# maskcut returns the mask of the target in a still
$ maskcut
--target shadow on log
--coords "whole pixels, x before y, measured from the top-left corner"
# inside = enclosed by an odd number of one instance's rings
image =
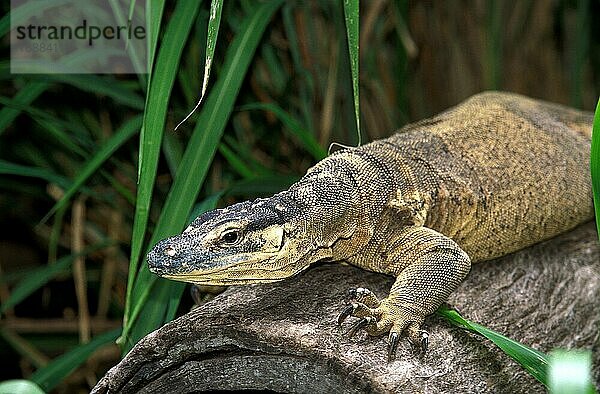
[[[345,294],[350,287],[365,286],[380,295],[385,295],[393,282],[392,278],[343,265],[333,264],[313,268],[294,278],[272,284],[230,288],[210,302],[177,319],[142,339],[121,362],[110,370],[94,389],[94,393],[118,392],[177,393],[216,390],[265,389],[280,392],[429,392],[471,392],[518,393],[545,392],[543,387],[489,341],[451,325],[438,316],[429,317],[424,324],[430,335],[429,351],[422,357],[415,353],[406,338],[400,344],[395,362],[386,362],[387,337],[372,338],[363,333],[348,339],[334,321],[344,305]],[[591,222],[569,233],[503,258],[475,265],[467,279],[448,301],[466,317],[544,352],[557,348],[584,348],[593,350],[594,381],[598,382],[599,340],[600,253],[595,228]]]

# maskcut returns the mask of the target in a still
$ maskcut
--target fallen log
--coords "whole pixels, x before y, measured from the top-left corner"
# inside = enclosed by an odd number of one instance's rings
[[[379,295],[386,295],[393,278],[338,264],[330,264],[313,268],[294,278],[272,284],[230,288],[214,299],[146,336],[114,367],[99,382],[92,393],[135,392],[152,393],[263,389],[279,392],[428,392],[501,392],[520,393],[545,392],[544,387],[489,341],[452,325],[435,315],[426,320],[425,325],[430,334],[428,353],[419,355],[405,338],[400,344],[395,362],[386,361],[387,337],[372,338],[361,332],[351,339],[344,335],[344,328],[336,327],[336,317],[345,304],[344,300],[348,288],[365,286]],[[450,298],[449,303],[468,318],[544,352],[557,348],[594,349],[594,381],[598,381],[600,364],[598,323],[600,319],[600,251],[595,227],[590,223],[561,236],[500,259],[474,265],[467,279]]]

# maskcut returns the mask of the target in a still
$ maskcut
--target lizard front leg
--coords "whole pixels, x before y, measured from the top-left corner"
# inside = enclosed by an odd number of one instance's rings
[[[396,276],[396,280],[391,289],[388,297],[379,302],[375,296],[366,289],[360,288],[353,292],[355,301],[347,306],[338,318],[339,325],[349,316],[361,318],[349,331],[350,335],[363,327],[371,335],[381,335],[389,332],[388,360],[394,359],[400,335],[405,331],[413,343],[420,344],[424,351],[427,346],[427,333],[420,329],[425,318],[436,310],[458,286],[470,270],[470,260],[467,254],[451,239],[431,229],[420,226],[410,226],[382,236],[376,236],[355,256],[347,260],[352,264],[375,271]]]

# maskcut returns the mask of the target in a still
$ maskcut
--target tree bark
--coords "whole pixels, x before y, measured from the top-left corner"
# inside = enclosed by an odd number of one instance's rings
[[[346,265],[330,264],[313,268],[294,278],[272,284],[232,287],[214,299],[146,336],[114,367],[99,382],[93,393],[132,392],[156,393],[219,390],[263,389],[279,392],[425,392],[429,393],[464,392],[524,393],[545,392],[545,388],[488,340],[451,325],[436,315],[427,318],[425,325],[430,334],[429,351],[423,356],[414,351],[406,338],[400,343],[396,361],[386,361],[387,337],[372,338],[361,332],[351,339],[343,334],[348,322],[341,329],[336,326],[336,317],[343,307],[347,289],[354,287],[367,287],[380,296],[386,295],[394,279]],[[449,303],[468,318],[544,352],[557,348],[593,349],[594,381],[598,382],[599,340],[600,251],[595,227],[589,223],[559,237],[497,260],[476,264],[463,284],[450,298]]]

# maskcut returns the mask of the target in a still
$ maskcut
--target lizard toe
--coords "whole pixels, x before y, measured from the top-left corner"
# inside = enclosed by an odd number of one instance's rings
[[[361,287],[353,288],[348,291],[348,295],[351,300],[362,303],[366,305],[371,308],[375,308],[379,307],[381,303],[375,294],[368,289]]]
[[[376,319],[373,317],[367,316],[369,317],[364,317],[359,320],[352,325],[346,333],[347,337],[351,337],[357,333],[360,329],[367,328],[367,331],[369,331],[369,326],[373,326],[376,325]]]
[[[428,332],[422,329],[418,323],[413,322],[409,324],[407,330],[408,336],[412,345],[417,348],[421,353],[425,353],[428,348],[429,336]]]
[[[336,319],[339,326],[349,317],[359,318],[344,333],[349,337],[354,336],[358,331],[363,330],[371,336],[379,336],[388,333],[388,349],[387,354],[389,363],[394,360],[401,335],[406,334],[413,346],[417,346],[423,354],[428,348],[428,333],[420,328],[424,320],[424,316],[414,309],[396,304],[387,298],[381,301],[377,300],[378,306],[372,307],[375,296],[366,289],[357,288],[348,292],[354,300],[359,299],[365,303],[356,301],[346,305]]]
[[[376,313],[373,308],[371,308],[364,304],[360,302],[353,302],[353,303],[346,305],[342,311],[337,318],[337,323],[339,327],[347,318],[351,316],[356,317],[376,317]]]

